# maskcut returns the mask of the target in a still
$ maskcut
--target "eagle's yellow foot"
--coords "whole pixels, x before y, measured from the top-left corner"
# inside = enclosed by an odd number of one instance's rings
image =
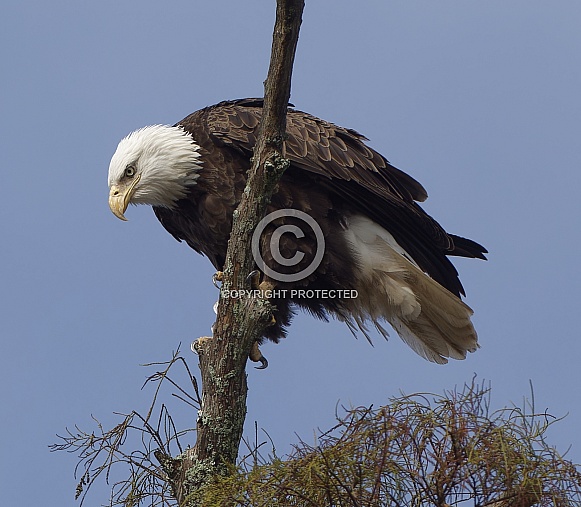
[[[264,293],[272,292],[275,289],[276,285],[270,280],[263,280],[259,285],[259,289]]]
[[[204,345],[207,341],[212,339],[212,337],[204,336],[205,337],[201,337],[196,340],[192,342],[191,347],[192,352],[199,355],[203,352],[203,349]]]
[[[246,278],[246,282],[252,290],[259,290],[261,294],[265,295],[270,292],[275,288],[275,284],[269,280],[260,281],[261,273],[259,270],[253,270]],[[257,369],[264,369],[268,367],[268,362],[259,349],[258,342],[254,342],[249,357],[254,362],[260,362],[261,366],[254,367]],[[268,325],[273,325],[277,322],[274,316],[271,316],[271,321]]]
[[[253,362],[260,362],[262,365],[254,368],[258,369],[264,369],[268,367],[268,362],[266,358],[262,354],[259,348],[258,344],[259,343],[255,341],[250,352],[249,357]]]
[[[221,271],[217,271],[212,277],[212,281],[214,285],[217,288],[221,288],[218,286],[218,282],[222,282],[223,280],[223,272]]]
[[[260,277],[261,273],[257,270],[254,270],[247,276],[246,281],[250,286],[252,290],[258,290],[263,297],[267,297],[267,295],[272,293],[276,286],[274,282],[268,279],[266,279],[260,282]],[[271,320],[268,326],[276,324],[276,320],[274,316],[271,316]]]

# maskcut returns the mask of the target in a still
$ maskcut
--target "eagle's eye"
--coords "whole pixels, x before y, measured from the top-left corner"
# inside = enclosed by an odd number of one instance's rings
[[[132,165],[128,165],[125,170],[124,173],[125,177],[131,178],[135,175],[136,171],[135,167]]]

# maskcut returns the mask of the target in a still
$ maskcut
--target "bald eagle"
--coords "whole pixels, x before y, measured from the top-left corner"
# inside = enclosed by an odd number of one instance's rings
[[[485,259],[486,248],[471,240],[448,233],[416,203],[427,199],[426,190],[415,179],[390,164],[383,156],[365,144],[366,138],[354,130],[343,128],[288,106],[285,156],[290,162],[266,211],[271,217],[257,241],[262,273],[272,282],[276,323],[266,329],[264,337],[276,342],[284,336],[296,309],[303,308],[319,318],[335,317],[369,338],[370,323],[385,337],[384,322],[388,322],[412,349],[431,362],[446,363],[448,358],[461,359],[478,348],[476,332],[471,322],[472,310],[460,299],[465,292],[448,255]],[[217,270],[223,270],[233,214],[243,194],[262,114],[263,99],[244,99],[223,102],[192,113],[174,126],[156,125],[136,130],[122,140],[112,158],[108,176],[110,210],[123,221],[128,204],[150,204],[160,222],[171,235],[207,257]]]

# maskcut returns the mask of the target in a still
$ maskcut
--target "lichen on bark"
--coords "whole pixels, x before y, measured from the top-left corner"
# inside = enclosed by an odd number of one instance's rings
[[[247,301],[231,298],[220,298],[214,330],[214,339],[205,341],[199,358],[203,389],[201,414],[198,418],[196,445],[180,456],[182,484],[177,499],[180,504],[195,507],[200,501],[197,492],[216,475],[227,474],[236,461],[246,413],[247,380],[245,370],[248,357],[253,344],[271,322],[272,308],[268,301],[258,299]],[[277,6],[270,65],[266,81],[263,113],[251,168],[241,201],[233,216],[233,223],[226,261],[223,271],[223,289],[245,289],[246,278],[254,268],[251,247],[251,233],[265,214],[270,199],[289,162],[284,157],[284,141],[286,134],[286,113],[289,101],[292,70],[304,4],[304,0],[277,0]]]

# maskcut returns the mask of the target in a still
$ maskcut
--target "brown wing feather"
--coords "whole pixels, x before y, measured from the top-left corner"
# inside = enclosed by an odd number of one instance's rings
[[[287,120],[286,156],[292,161],[289,171],[304,170],[317,179],[317,183],[342,201],[345,211],[361,211],[389,231],[423,269],[442,285],[457,295],[464,293],[457,272],[445,255],[455,255],[484,258],[485,249],[477,243],[450,235],[414,201],[425,201],[427,193],[421,184],[405,173],[394,167],[380,154],[365,144],[366,138],[354,130],[343,128],[300,111],[289,109]],[[258,134],[258,126],[262,112],[262,99],[244,99],[236,101],[223,102],[192,114],[179,123],[196,136],[203,132],[207,135],[217,149],[228,147],[250,157]],[[209,143],[200,143],[209,150]]]

